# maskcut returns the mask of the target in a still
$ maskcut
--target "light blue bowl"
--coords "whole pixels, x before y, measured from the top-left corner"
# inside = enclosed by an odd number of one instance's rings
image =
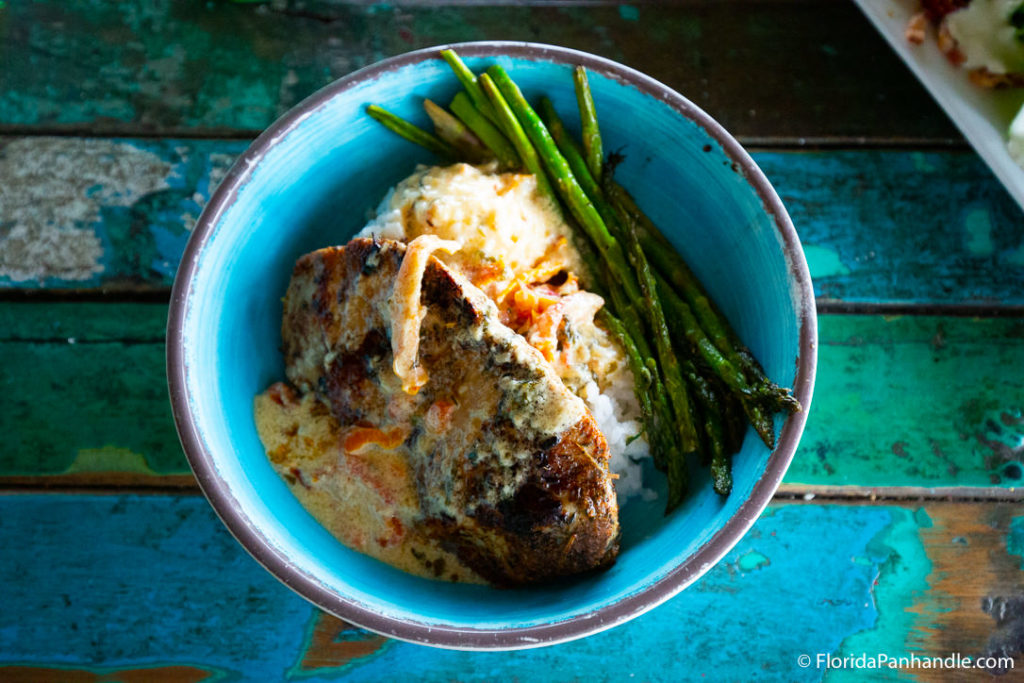
[[[357,72],[317,92],[268,129],[235,164],[197,223],[176,278],[168,330],[168,371],[172,402],[181,440],[201,487],[229,529],[258,561],[299,594],[343,619],[385,635],[432,645],[470,649],[515,649],[568,640],[614,626],[665,601],[707,571],[741,538],[773,495],[793,455],[807,412],[778,418],[779,442],[773,454],[750,431],[734,463],[734,491],[724,500],[712,492],[706,470],[693,471],[693,493],[675,513],[663,517],[664,498],[647,504],[636,498],[623,507],[621,556],[608,571],[543,587],[505,590],[428,581],[401,572],[342,546],[305,511],[271,467],[258,438],[252,414],[253,396],[284,376],[280,344],[281,301],[296,257],[316,248],[346,243],[389,188],[420,164],[435,162],[429,154],[388,132],[364,113],[372,102],[427,125],[419,103],[426,97],[447,104],[458,86],[436,48],[405,54]],[[776,194],[752,160],[722,128],[689,101],[650,78],[615,63],[581,52],[524,43],[474,43],[455,46],[474,71],[496,62],[506,68],[531,100],[547,94],[568,123],[576,120],[571,67],[581,63],[588,68],[606,148],[626,154],[617,176],[690,264],[772,379],[792,388],[805,408],[810,405],[815,363],[816,323],[810,279],[797,236]],[[646,480],[664,493],[663,477],[653,471]]]

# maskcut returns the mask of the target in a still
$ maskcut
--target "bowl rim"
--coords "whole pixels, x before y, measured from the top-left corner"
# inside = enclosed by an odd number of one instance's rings
[[[230,532],[248,553],[280,581],[314,605],[360,627],[396,639],[433,646],[467,650],[513,650],[560,643],[606,630],[653,609],[689,586],[721,560],[747,532],[773,497],[795,453],[811,404],[817,356],[817,325],[814,295],[809,271],[794,225],[772,185],[742,146],[714,119],[682,95],[649,76],[606,58],[565,47],[518,41],[474,41],[423,48],[379,61],[330,83],[296,105],[262,132],[229,170],[198,219],[183,254],[173,287],[167,326],[167,374],[171,405],[179,439],[201,490]],[[761,199],[781,238],[791,282],[795,282],[800,323],[797,368],[793,391],[804,409],[787,417],[763,473],[733,516],[692,555],[658,580],[612,604],[591,612],[555,622],[505,629],[462,627],[406,620],[371,610],[358,601],[327,589],[312,576],[298,569],[282,551],[273,547],[252,520],[243,515],[226,481],[219,476],[211,453],[207,451],[190,408],[183,338],[200,252],[259,160],[280,140],[331,99],[364,82],[415,63],[433,59],[441,60],[440,51],[453,47],[463,57],[511,57],[583,67],[654,97],[703,129],[717,143]]]

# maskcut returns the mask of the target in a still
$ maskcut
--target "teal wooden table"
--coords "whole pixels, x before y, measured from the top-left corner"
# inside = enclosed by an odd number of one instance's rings
[[[985,680],[1015,664],[1004,680],[1024,680],[1024,463],[1024,214],[851,3],[840,0],[734,0],[647,4],[520,2],[305,0],[206,3],[6,0],[0,11],[0,435],[0,681],[309,680],[392,681],[652,681]],[[645,71],[691,98],[741,139],[779,191],[801,236],[814,280],[820,323],[819,369],[814,404],[801,446],[776,499],[738,546],[696,584],[654,611],[608,632],[567,644],[516,653],[461,653],[390,641],[323,614],[273,579],[230,537],[196,487],[175,435],[166,394],[163,337],[170,284],[193,223],[231,163],[261,129],[313,90],[365,64],[406,50],[445,42],[501,38],[550,42],[594,52]],[[948,657],[1012,657],[985,670],[824,668],[818,656]]]

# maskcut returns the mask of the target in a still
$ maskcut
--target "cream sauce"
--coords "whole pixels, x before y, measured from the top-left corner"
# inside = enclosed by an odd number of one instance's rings
[[[404,448],[394,435],[386,432],[376,442],[353,430],[343,428],[324,405],[311,393],[300,398],[285,385],[277,383],[255,398],[254,412],[258,432],[273,466],[303,506],[333,535],[346,546],[414,575],[468,583],[485,583],[476,573],[462,565],[456,556],[446,551],[417,531],[420,505]]]

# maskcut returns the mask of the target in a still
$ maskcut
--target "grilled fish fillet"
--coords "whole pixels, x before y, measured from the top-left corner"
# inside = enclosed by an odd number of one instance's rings
[[[424,308],[417,360],[427,379],[417,393],[406,393],[394,369],[391,341],[393,288],[407,248],[401,242],[357,239],[345,246],[321,249],[298,259],[285,300],[282,330],[288,379],[303,392],[315,392],[341,424],[370,427],[405,436],[397,448],[408,460],[418,498],[420,532],[433,539],[479,575],[497,585],[525,584],[611,565],[618,553],[618,512],[605,439],[582,401],[567,390],[541,354],[499,320],[497,308],[480,290],[432,257],[423,275],[420,302]]]

